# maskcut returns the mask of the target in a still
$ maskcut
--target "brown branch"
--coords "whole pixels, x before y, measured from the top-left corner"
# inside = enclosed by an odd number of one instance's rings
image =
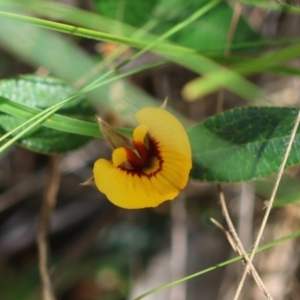
[[[59,185],[60,177],[60,156],[50,156],[48,176],[48,180],[46,185],[39,219],[38,228],[37,239],[37,243],[39,255],[39,268],[41,280],[42,288],[42,300],[55,300],[55,297],[48,269],[48,251],[47,238],[50,225],[51,216],[55,206],[56,202],[56,198]]]

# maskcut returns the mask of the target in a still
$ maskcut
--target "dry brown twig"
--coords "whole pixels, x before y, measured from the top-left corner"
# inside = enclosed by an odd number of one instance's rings
[[[223,228],[221,229],[226,232],[225,233],[230,243],[235,251],[240,255],[242,255],[245,261],[249,266],[248,272],[250,272],[259,287],[263,292],[266,295],[267,299],[271,300],[273,299],[260,277],[255,268],[250,260],[248,255],[243,246],[240,240],[232,222],[228,211],[224,195],[220,184],[217,185],[218,189],[218,193],[222,209],[222,211],[229,229],[229,232]],[[214,220],[214,224],[215,224],[220,228],[221,225],[217,225],[215,221]]]
[[[232,222],[229,215],[225,200],[224,195],[221,188],[221,185],[218,185],[219,196],[222,208],[223,213],[230,231],[230,232],[226,231],[224,228],[222,229],[227,237],[229,242],[235,251],[244,256],[246,262],[249,267],[245,275],[250,271],[253,277],[268,299],[272,299],[272,298],[261,279],[248,256],[236,232]],[[232,17],[230,26],[227,38],[226,48],[224,54],[225,56],[229,56],[231,51],[230,50],[230,46],[233,40],[237,26],[242,10],[242,3],[236,2],[234,6],[233,16]],[[217,100],[217,113],[221,113],[223,109],[224,97],[224,89],[220,89]],[[222,226],[217,223],[213,221],[218,227]]]
[[[49,166],[48,179],[45,189],[39,221],[38,226],[37,238],[37,242],[39,257],[39,268],[42,286],[42,300],[55,300],[55,296],[53,290],[53,288],[48,268],[48,251],[47,238],[50,225],[51,216],[56,203],[56,198],[59,185],[60,175],[60,156],[50,156]]]

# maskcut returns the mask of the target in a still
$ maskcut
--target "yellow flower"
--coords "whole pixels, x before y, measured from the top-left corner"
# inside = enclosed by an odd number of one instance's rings
[[[186,185],[188,180],[190,170],[192,166],[190,144],[186,133],[183,127],[175,117],[161,108],[144,108],[136,113],[136,118],[139,124],[133,131],[133,139],[129,142],[124,140],[124,146],[120,148],[120,134],[118,134],[116,145],[112,155],[112,162],[105,159],[100,159],[95,162],[93,171],[95,184],[100,191],[105,194],[112,203],[122,208],[133,209],[149,207],[155,207],[164,201],[174,199]]]

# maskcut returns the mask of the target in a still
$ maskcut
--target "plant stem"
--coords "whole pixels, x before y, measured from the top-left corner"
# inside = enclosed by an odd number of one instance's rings
[[[48,268],[48,247],[47,238],[50,226],[51,216],[55,206],[56,202],[56,198],[59,185],[60,177],[60,156],[50,156],[49,161],[48,180],[45,188],[38,226],[37,241],[38,250],[39,256],[39,268],[41,280],[42,288],[42,300],[55,300],[55,297],[51,280]]]

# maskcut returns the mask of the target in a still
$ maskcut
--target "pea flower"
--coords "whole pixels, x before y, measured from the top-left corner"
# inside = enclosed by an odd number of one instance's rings
[[[123,208],[132,209],[151,207],[155,207],[164,201],[174,199],[186,185],[189,177],[189,173],[192,166],[190,145],[188,137],[183,127],[180,123],[173,115],[161,108],[144,108],[137,112],[135,116],[139,124],[134,130],[132,140],[121,134],[115,130],[109,125],[100,119],[98,120],[103,134],[108,140],[114,149],[112,155],[112,162],[105,159],[99,159],[95,162],[93,172],[95,183],[100,192],[104,193],[111,202],[116,205]]]

